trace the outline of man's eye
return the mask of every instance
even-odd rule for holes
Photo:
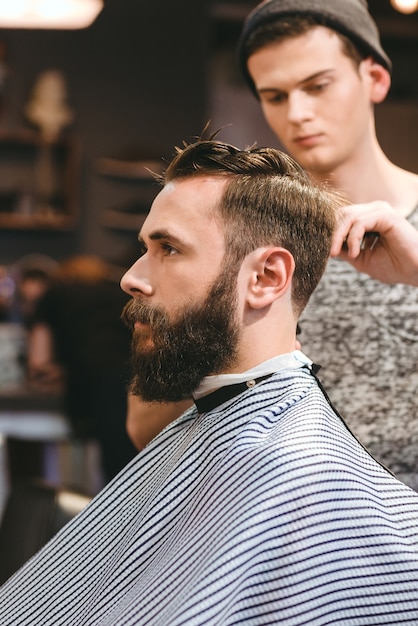
[[[270,102],[279,104],[285,102],[286,97],[282,94],[277,94],[270,99]]]
[[[177,249],[172,246],[168,243],[161,243],[161,247],[164,252],[167,256],[170,256],[178,253]]]
[[[329,83],[327,82],[320,82],[322,83],[317,83],[312,85],[308,87],[307,91],[310,92],[322,92],[327,87]]]
[[[147,253],[147,248],[144,242],[140,242],[139,245],[139,255],[142,256]]]
[[[284,102],[286,98],[287,97],[283,94],[277,93],[278,94],[269,95],[265,95],[262,99],[265,103],[272,104],[279,104]]]

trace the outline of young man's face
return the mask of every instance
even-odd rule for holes
[[[220,178],[199,178],[170,182],[157,196],[140,232],[147,251],[122,278],[121,287],[134,297],[123,311],[123,319],[133,330],[132,359],[134,374],[131,391],[148,401],[177,401],[190,397],[204,376],[226,370],[235,360],[238,338],[236,319],[236,289],[237,275],[223,266],[225,247],[224,233],[215,209],[225,182]]]
[[[319,25],[305,34],[266,46],[253,54],[248,61],[248,68],[257,89],[265,118],[288,152],[307,170],[320,175],[326,175],[345,163],[355,159],[357,152],[368,142],[373,126],[372,106],[370,101],[369,88],[364,62],[357,69],[352,60],[344,54],[340,40],[334,32]]]

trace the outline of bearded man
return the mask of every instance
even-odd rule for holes
[[[418,620],[418,494],[398,481],[359,444],[330,404],[316,378],[313,363],[295,347],[297,321],[327,264],[335,222],[337,199],[314,185],[290,157],[270,148],[242,150],[216,141],[201,141],[179,150],[165,173],[163,189],[156,198],[139,234],[145,251],[123,278],[121,285],[133,298],[122,315],[133,331],[133,363],[135,370],[131,389],[149,401],[180,402],[193,396],[194,406],[167,426],[94,500],[0,590],[0,624],[27,626],[87,625],[210,626],[281,624],[288,626],[339,624],[416,624]]]

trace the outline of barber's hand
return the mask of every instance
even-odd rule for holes
[[[373,278],[385,283],[393,284],[397,282],[418,286],[418,231],[403,217],[387,203],[382,201],[370,202],[372,203],[347,206],[342,209],[340,219],[333,240],[331,251],[331,256],[336,256],[348,262],[359,271],[366,273]]]

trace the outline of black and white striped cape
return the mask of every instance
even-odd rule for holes
[[[13,626],[101,625],[192,626],[266,625],[309,626],[418,625],[418,494],[400,483],[368,455],[329,406],[312,373],[306,368],[282,371],[208,413],[199,415],[193,408],[168,427],[95,498],[93,502],[0,590],[0,624]]]

